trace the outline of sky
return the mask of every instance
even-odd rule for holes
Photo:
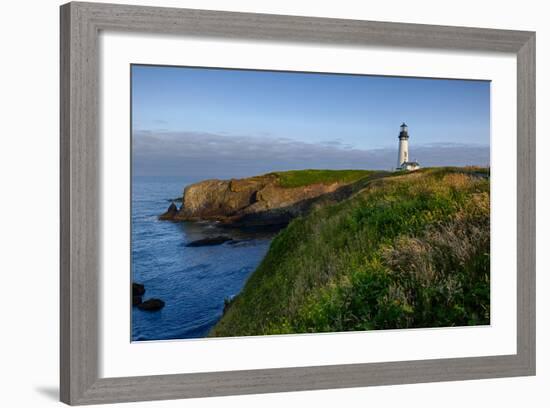
[[[421,166],[454,165],[488,165],[490,132],[490,81],[477,81],[352,75],[132,65],[132,130],[133,170],[135,175],[174,175],[196,179],[242,177],[278,170],[309,168],[347,168],[390,169],[396,166],[399,126],[405,121],[409,127],[409,157],[420,162]]]

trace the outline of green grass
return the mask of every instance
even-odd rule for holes
[[[365,170],[319,170],[310,169],[306,170],[296,170],[270,173],[276,175],[279,179],[279,184],[281,187],[290,188],[299,187],[319,183],[328,184],[337,182],[344,183],[350,183],[373,174],[373,171]]]
[[[363,188],[351,197],[339,203],[316,209],[306,216],[295,219],[273,240],[265,258],[246,284],[244,289],[228,306],[224,315],[211,332],[210,336],[233,336],[425,327],[436,327],[489,324],[489,181],[483,172],[475,169],[440,168],[401,174],[389,173],[387,177],[358,181]]]

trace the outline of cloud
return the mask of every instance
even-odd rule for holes
[[[308,143],[286,138],[263,137],[243,135],[239,136],[197,132],[166,132],[136,131],[133,137],[133,169],[135,175],[170,175],[184,177],[191,179],[241,177],[281,170],[312,168],[346,169],[351,168],[380,169],[388,170],[394,168],[397,155],[397,142],[395,148],[364,150],[355,148],[338,139],[325,141],[320,143]],[[410,147],[410,157],[420,162],[421,166],[458,165],[487,165],[489,161],[489,146],[462,145],[445,143]]]

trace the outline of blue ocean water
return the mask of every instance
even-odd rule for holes
[[[184,186],[192,181],[183,179],[162,177],[134,177],[132,181],[132,238],[131,251],[132,281],[144,284],[146,291],[143,299],[160,298],[165,302],[165,307],[159,311],[153,312],[142,311],[135,307],[132,308],[131,341],[198,338],[205,336],[222,315],[225,299],[235,296],[243,287],[247,279],[265,256],[274,233],[223,228],[214,222],[181,222],[159,221],[157,217],[168,208],[171,199],[181,197]],[[220,235],[229,236],[236,241],[215,246],[185,247],[188,242]]]

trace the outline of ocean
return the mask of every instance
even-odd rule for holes
[[[165,302],[165,307],[159,311],[149,312],[132,307],[131,341],[184,339],[205,337],[223,314],[224,300],[237,295],[242,289],[248,278],[264,257],[275,233],[223,228],[215,222],[181,222],[159,221],[157,217],[167,209],[172,199],[181,197],[184,187],[195,180],[172,177],[134,177],[132,181],[132,205],[131,280],[145,285],[146,291],[142,299],[159,298]],[[235,241],[214,246],[186,247],[187,243],[197,240],[221,235],[228,236]]]

